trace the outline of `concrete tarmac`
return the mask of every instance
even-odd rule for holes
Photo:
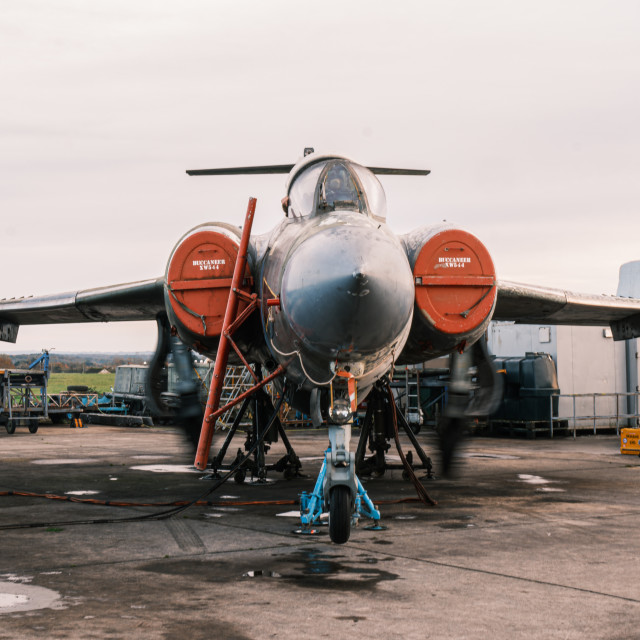
[[[266,485],[227,483],[207,499],[224,505],[196,506],[166,520],[129,520],[164,510],[160,507],[119,507],[18,496],[0,496],[0,638],[174,638],[205,639],[374,638],[395,639],[456,638],[615,639],[640,638],[640,558],[637,541],[640,529],[640,458],[620,455],[617,436],[527,440],[483,438],[467,439],[457,480],[431,479],[424,484],[438,506],[382,502],[415,496],[414,488],[395,470],[364,484],[382,512],[386,531],[353,530],[347,545],[332,545],[324,526],[316,537],[294,535],[297,519],[281,514],[298,509],[290,504],[240,505],[236,502],[294,501],[303,489],[311,492],[327,440],[325,432],[291,432],[291,439],[309,477],[287,480],[272,472]],[[0,491],[21,491],[82,499],[143,504],[192,499],[206,492],[212,481],[190,468],[193,457],[178,431],[170,428],[117,428],[91,425],[87,428],[42,427],[35,436],[19,428],[14,435],[0,433]],[[434,451],[431,435],[419,434],[429,453]],[[278,442],[268,456],[273,461],[284,452]]]

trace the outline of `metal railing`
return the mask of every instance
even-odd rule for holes
[[[640,413],[637,409],[640,405],[640,392],[622,392],[618,393],[561,394],[549,396],[549,416],[550,436],[553,437],[554,429],[554,423],[565,421],[572,424],[573,437],[575,438],[577,430],[593,430],[594,436],[599,428],[612,428],[614,421],[617,436],[620,432],[620,421],[634,419],[637,426],[640,421]],[[567,416],[554,415],[553,405],[555,398],[572,398],[572,414]],[[615,398],[615,413],[597,413],[597,399]],[[636,397],[636,413],[620,412],[620,397],[625,398]],[[592,410],[586,413],[576,410],[576,400],[590,397]],[[586,421],[592,422],[593,425],[577,427],[578,423]],[[598,425],[598,421],[609,421],[606,425]],[[558,399],[558,413],[560,413],[560,403]]]

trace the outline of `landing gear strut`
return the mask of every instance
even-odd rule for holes
[[[411,465],[415,468],[421,468],[427,470],[427,478],[433,478],[433,468],[432,461],[420,445],[413,431],[400,410],[392,405],[393,400],[388,388],[388,383],[384,380],[380,380],[375,384],[368,397],[367,410],[361,430],[355,460],[357,473],[361,475],[373,475],[381,476],[389,469],[404,469],[404,465],[394,465],[387,462],[385,454],[390,448],[388,441],[396,436],[393,429],[394,419],[394,410],[398,425],[406,434],[420,459],[420,465]],[[373,453],[370,457],[365,459],[365,453],[367,446]],[[413,456],[410,451],[407,458],[410,462]]]
[[[293,448],[277,415],[270,419],[275,410],[270,398],[263,389],[258,389],[254,395],[245,398],[223,443],[210,465],[214,476],[218,476],[220,470],[230,469],[241,463],[240,467],[233,478],[239,485],[243,482],[248,472],[260,482],[266,482],[267,471],[271,470],[283,473],[286,479],[300,477],[301,463]],[[247,411],[252,404],[252,426],[247,435],[244,447],[244,451],[249,451],[256,441],[260,440],[252,458],[244,455],[242,449],[238,449],[236,457],[231,465],[225,465],[223,461],[230,445]],[[277,441],[279,436],[286,448],[286,454],[275,463],[270,465],[266,465],[266,455],[269,450],[271,443]],[[266,433],[261,433],[269,425]]]
[[[319,524],[322,513],[328,509],[329,513],[329,532],[331,540],[337,544],[344,544],[350,537],[351,527],[357,525],[359,519],[364,516],[373,519],[373,525],[366,528],[377,530],[385,528],[379,525],[380,513],[373,504],[355,473],[355,460],[349,449],[352,424],[343,425],[329,424],[329,433],[330,445],[326,451],[322,466],[312,493],[302,492],[300,499],[301,533],[314,533],[312,527]]]
[[[485,340],[481,338],[468,350],[461,353],[456,352],[451,355],[450,362],[451,379],[449,387],[449,399],[442,419],[439,426],[440,445],[442,457],[442,472],[446,476],[452,473],[454,455],[467,429],[469,418],[489,415],[497,406],[502,396],[502,379],[496,372],[488,351]]]

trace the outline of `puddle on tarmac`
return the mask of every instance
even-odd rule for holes
[[[550,481],[540,476],[525,474],[519,474],[518,479],[522,482],[529,484],[535,484],[533,485],[542,484],[549,484]]]
[[[20,582],[14,581],[0,581],[0,615],[3,614],[30,611],[47,608],[62,608],[62,604],[60,594],[50,589]]]
[[[282,583],[315,589],[339,590],[348,591],[374,589],[380,582],[396,580],[400,575],[381,569],[382,561],[373,554],[368,554],[364,557],[355,557],[331,552],[331,548],[324,549],[304,547],[292,553],[273,554],[267,565],[259,569],[248,569],[247,566],[257,566],[251,561],[237,559],[221,560],[165,560],[152,562],[144,566],[143,570],[164,574],[180,576],[190,580],[197,577],[209,582],[226,583],[253,578],[276,578]],[[262,555],[260,563],[266,561]]]
[[[29,599],[26,595],[22,595],[10,593],[4,593],[0,592],[0,610],[4,608],[5,609],[21,604],[27,603]]]
[[[394,521],[395,520],[412,520],[417,519],[417,515],[404,515],[400,514],[400,515],[393,516]]]
[[[441,523],[437,525],[439,527],[443,529],[453,530],[456,529],[466,529],[475,527],[476,525],[470,523],[454,522],[449,523]]]
[[[14,583],[29,583],[34,579],[30,576],[21,576],[17,574],[10,573],[0,574],[0,580],[6,581]]]
[[[64,459],[60,459],[41,459],[32,461],[33,464],[44,465],[54,465],[77,464],[82,464],[98,462],[100,461],[96,459],[80,458],[68,458]]]
[[[468,458],[484,458],[489,459],[512,460],[516,460],[521,458],[513,455],[503,454],[479,453],[462,453],[459,457]]]
[[[73,491],[69,491],[65,492],[65,495],[78,496],[80,496],[95,495],[99,493],[98,491],[90,490],[77,490]]]
[[[157,473],[202,473],[202,472],[189,465],[180,465],[170,464],[166,465],[151,464],[147,465],[134,466],[130,467],[133,470],[147,471]]]
[[[546,485],[559,482],[552,480],[548,480],[540,476],[525,474],[519,474],[518,477],[519,481],[529,484],[534,485]],[[535,489],[538,492],[546,492],[548,493],[555,492],[557,493],[566,491],[563,489],[545,486],[541,486]]]
[[[398,579],[399,575],[382,569],[377,566],[379,560],[374,556],[351,559],[343,555],[334,554],[314,548],[300,550],[289,556],[281,557],[281,562],[286,563],[285,567],[277,567],[283,579],[300,586],[314,588],[339,589],[347,591],[371,589],[376,587],[381,581],[390,581]]]

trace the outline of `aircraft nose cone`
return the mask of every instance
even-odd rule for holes
[[[303,241],[295,250],[285,266],[281,291],[282,309],[295,333],[308,346],[324,350],[353,351],[363,354],[375,352],[395,341],[411,317],[414,298],[413,278],[405,253],[393,238],[375,227],[339,225],[321,231]]]

